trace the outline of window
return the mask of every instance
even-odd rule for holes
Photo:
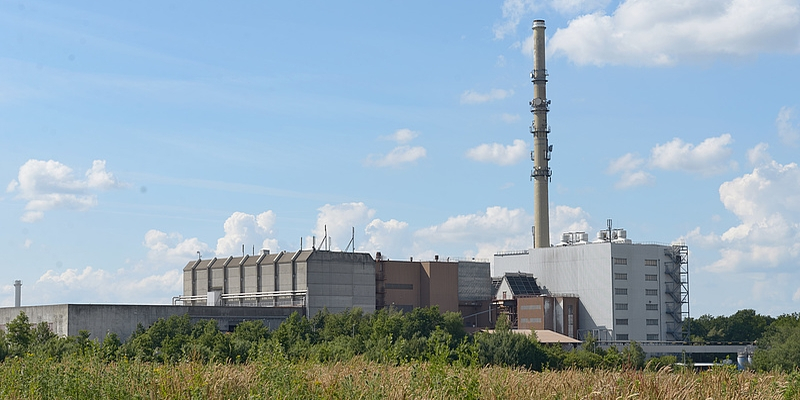
[[[622,340],[627,341],[628,339],[628,334],[617,334],[616,337],[617,340]]]
[[[385,286],[386,289],[411,290],[413,290],[413,284],[392,283],[386,283]]]
[[[625,258],[614,258],[613,261],[614,265],[627,265],[627,259]]]
[[[627,280],[627,273],[615,273],[614,275],[614,279],[617,280]]]
[[[627,288],[615,288],[615,294],[618,295],[627,295]]]
[[[541,310],[542,306],[538,304],[533,304],[535,305],[524,305],[520,306],[520,309],[523,310]]]
[[[657,281],[658,279],[657,275],[655,274],[646,274],[645,277],[645,281]]]
[[[645,294],[648,296],[657,296],[658,294],[658,289],[645,289]]]
[[[646,336],[648,341],[655,341],[659,340],[659,334],[647,334],[647,336]]]
[[[645,262],[645,266],[658,266],[658,260],[656,259],[646,259]]]
[[[628,325],[628,319],[616,319],[616,325]]]
[[[657,311],[658,309],[658,305],[657,303],[653,304],[652,303],[650,304],[646,304],[646,310],[648,310],[652,311],[653,310]]]
[[[615,310],[628,310],[628,304],[626,303],[615,303]]]
[[[646,319],[646,325],[658,325],[658,319]]]

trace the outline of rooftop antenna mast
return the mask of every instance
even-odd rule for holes
[[[352,227],[352,234],[351,239],[347,246],[345,250],[346,253],[350,248],[352,245],[352,252],[355,252],[355,246],[354,241],[355,229],[356,228]]]
[[[534,67],[530,75],[534,89],[534,98],[530,103],[533,120],[530,130],[533,135],[534,146],[531,158],[535,165],[530,177],[534,182],[534,248],[550,247],[549,232],[549,202],[548,186],[552,173],[549,167],[549,163],[552,146],[548,144],[547,136],[550,131],[547,121],[547,115],[549,108],[550,100],[547,100],[546,92],[547,72],[545,62],[545,20],[533,20],[534,54]]]

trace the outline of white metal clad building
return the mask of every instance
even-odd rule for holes
[[[563,242],[555,247],[529,249],[528,251],[495,254],[493,277],[509,272],[527,272],[533,274],[543,291],[551,294],[572,293],[580,297],[579,324],[582,334],[590,330],[601,341],[683,341],[682,322],[688,315],[688,251],[685,245],[636,244],[625,238],[624,229],[612,232],[617,239],[609,241],[605,230],[597,242],[587,242],[583,233],[574,236],[580,240]]]

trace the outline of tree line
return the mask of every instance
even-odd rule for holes
[[[578,368],[646,368],[657,369],[677,362],[673,355],[646,360],[642,347],[633,341],[619,350],[614,346],[604,350],[589,334],[579,348],[566,350],[560,345],[542,345],[533,334],[528,335],[513,332],[505,316],[498,319],[495,333],[480,332],[467,335],[460,313],[450,312],[440,313],[438,307],[426,307],[406,313],[392,309],[382,309],[368,315],[357,308],[336,315],[324,310],[310,318],[294,313],[275,330],[271,330],[258,320],[241,322],[229,333],[221,332],[214,320],[190,321],[188,315],[160,319],[147,329],[140,325],[125,341],[110,332],[101,340],[89,340],[90,333],[82,330],[77,336],[60,337],[51,332],[47,323],[31,324],[24,311],[8,324],[6,332],[0,331],[0,359],[38,355],[57,360],[76,355],[96,356],[108,362],[124,360],[164,363],[189,361],[231,363],[244,363],[256,356],[268,353],[291,361],[304,360],[323,362],[338,362],[360,357],[370,361],[395,365],[413,362],[429,362],[468,366],[492,365],[528,368],[532,370]],[[758,332],[754,367],[764,370],[778,369],[789,370],[800,367],[800,314],[784,315],[772,320],[762,329],[761,318],[749,310],[743,310],[731,317],[701,317],[690,322],[692,328],[698,327],[692,338],[725,337],[744,337],[746,341]]]

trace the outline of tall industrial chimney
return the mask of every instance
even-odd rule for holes
[[[15,285],[15,307],[18,307],[17,308],[21,306],[21,287],[22,285],[21,280],[15,280],[14,287]]]
[[[531,155],[534,167],[530,177],[534,182],[534,248],[550,247],[549,228],[548,183],[552,173],[548,165],[552,148],[548,143],[549,127],[547,123],[547,117],[550,102],[547,98],[546,93],[547,72],[545,65],[545,20],[533,20],[534,54],[534,68],[531,73],[531,77],[534,88],[534,97],[530,104],[533,117],[533,123],[530,130],[533,135],[534,146]]]

